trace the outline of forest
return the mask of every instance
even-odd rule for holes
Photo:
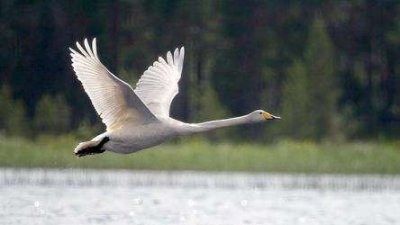
[[[1,0],[0,8],[0,135],[33,138],[41,134],[58,135],[76,132],[93,135],[104,128],[72,69],[68,47],[74,47],[76,41],[97,37],[100,59],[109,70],[135,87],[136,82],[144,71],[160,56],[181,46],[185,46],[186,54],[179,94],[172,104],[172,114],[174,118],[192,122],[241,115],[257,109],[262,109],[282,117],[280,122],[247,126],[213,132],[206,137],[211,140],[272,141],[279,139],[310,140],[359,140],[396,139],[400,137],[400,61],[400,2],[395,0],[374,1],[362,0],[349,1],[317,0],[302,1],[212,0],[121,0],[117,1],[93,0],[68,1],[64,0]]]

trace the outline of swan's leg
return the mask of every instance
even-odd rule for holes
[[[104,152],[106,150],[102,148],[104,144],[109,141],[109,138],[107,137],[102,138],[104,139],[98,140],[93,140],[79,143],[77,147],[75,148],[74,152],[76,156],[80,157],[88,155],[99,154]]]

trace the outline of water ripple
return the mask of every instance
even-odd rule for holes
[[[183,171],[144,171],[110,170],[74,169],[20,169],[2,168],[0,171],[0,186],[25,185],[42,185],[83,186],[113,186],[158,187],[207,188],[240,189],[312,189],[335,190],[364,190],[368,191],[391,190],[400,190],[400,176],[392,175],[333,175],[329,174],[317,175],[293,174],[253,173],[211,172]]]

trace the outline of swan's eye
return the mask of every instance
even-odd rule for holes
[[[259,112],[260,116],[262,113],[263,112]]]

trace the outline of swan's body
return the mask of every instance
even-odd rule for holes
[[[81,156],[109,151],[119,153],[130,153],[154,146],[174,137],[212,130],[217,128],[243,124],[260,122],[279,118],[261,110],[257,110],[247,115],[239,117],[194,124],[186,123],[170,118],[169,114],[171,102],[178,92],[178,83],[180,79],[184,60],[184,48],[176,49],[173,55],[168,51],[165,60],[161,57],[151,66],[147,69],[137,83],[135,90],[129,85],[112,74],[100,61],[97,54],[96,39],[93,39],[91,47],[85,38],[84,47],[77,43],[77,47],[80,52],[71,49],[72,65],[77,76],[81,82],[93,105],[107,127],[107,131],[97,136],[90,141],[80,143],[74,151],[76,155]]]

